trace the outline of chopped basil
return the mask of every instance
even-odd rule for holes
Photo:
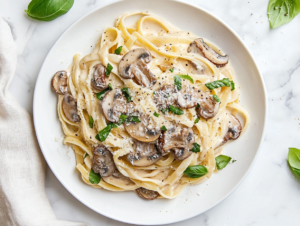
[[[194,122],[194,124],[198,123],[200,119],[198,116],[197,118]]]
[[[232,162],[233,163],[237,161],[238,160],[233,159]]]
[[[101,179],[101,176],[97,173],[94,172],[92,168],[90,171],[89,177],[89,181],[93,184],[99,184]]]
[[[191,178],[198,178],[203,176],[207,174],[208,172],[207,168],[205,166],[201,165],[193,165],[195,166],[191,166],[187,167],[187,168],[184,172],[185,175]]]
[[[213,95],[213,99],[214,98],[216,102],[220,102],[220,100],[218,96],[217,95]]]
[[[215,158],[218,171],[219,170],[220,170],[224,168],[225,168],[232,158],[228,156],[223,155],[219,155],[219,156]]]
[[[170,68],[169,71],[173,73],[174,71],[174,66],[171,70]]]
[[[197,102],[196,110],[200,108],[200,104],[198,103]]]
[[[156,112],[154,112],[154,116],[157,117],[158,117],[160,116],[161,115]]]
[[[105,75],[108,76],[111,72],[113,68],[113,67],[109,62],[108,65],[107,64]]]
[[[178,76],[174,76],[174,84],[178,91],[180,91],[182,89],[182,85],[181,78]]]
[[[221,80],[217,80],[210,83],[205,84],[206,87],[211,90],[222,87],[226,86],[227,87],[231,87],[231,91],[233,91],[235,89],[235,85],[233,81],[231,81],[227,78],[225,78]]]
[[[162,126],[161,129],[163,131],[167,131],[167,128],[164,126]]]
[[[183,115],[184,113],[184,111],[182,109],[175,107],[171,105],[169,105],[169,108],[171,112],[177,115]]]
[[[137,116],[131,116],[121,115],[119,119],[119,120],[118,124],[121,125],[122,123],[135,122],[141,122]]]
[[[296,148],[289,148],[288,158],[288,162],[291,169],[294,173],[295,174],[299,177],[300,177],[300,150]]]
[[[122,46],[119,46],[115,51],[114,53],[117,55],[121,55],[120,54],[122,51]]]
[[[123,94],[126,98],[128,103],[131,101],[131,96],[129,90],[129,88],[127,87],[122,88],[121,90]]]
[[[156,93],[154,90],[153,94],[155,95]]]
[[[84,159],[88,156],[90,155],[87,153],[85,153],[84,158]]]
[[[93,128],[94,121],[91,115],[89,118],[89,124],[90,128]]]
[[[160,79],[160,77],[157,78]]]
[[[195,152],[200,152],[200,145],[196,143],[193,143],[193,147],[194,146],[190,151]]]
[[[95,138],[101,141],[102,142],[104,142],[108,136],[112,129],[113,128],[117,128],[117,125],[114,123],[108,123],[110,124],[106,124],[108,125],[98,133]]]
[[[108,85],[109,90],[113,90],[113,88],[110,82]]]
[[[97,99],[102,100],[104,97],[107,91],[108,93],[109,89],[110,88],[108,88],[104,90],[99,93],[96,94]]]
[[[160,111],[164,114],[165,114],[170,110],[167,108],[163,109],[165,108],[160,109]]]
[[[188,75],[175,75],[177,76],[181,77],[180,78],[189,80],[192,84],[194,84],[194,80]]]

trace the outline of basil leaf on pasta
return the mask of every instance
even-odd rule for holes
[[[109,62],[108,65],[107,64],[105,75],[108,76],[111,72],[113,68],[113,67]]]
[[[175,75],[183,79],[187,79],[188,80],[193,84],[194,84],[194,82],[193,78],[192,78],[188,75]]]
[[[182,88],[182,82],[180,77],[178,76],[174,76],[174,84],[177,90],[180,91]]]
[[[194,124],[198,123],[200,119],[198,116],[197,118],[194,122]]]
[[[173,73],[174,71],[174,66],[171,70],[170,68],[169,71]]]
[[[89,118],[89,124],[90,128],[93,128],[94,121],[91,115]]]
[[[153,115],[156,117],[159,117],[161,115],[156,112],[155,111]]]
[[[99,184],[101,179],[101,176],[97,173],[94,172],[93,169],[91,169],[89,175],[89,181],[93,184]]]
[[[104,142],[108,136],[112,129],[113,128],[117,128],[117,125],[114,123],[108,123],[110,124],[106,124],[108,125],[98,133],[95,138],[101,141],[102,142]]]
[[[121,90],[123,94],[127,100],[128,104],[131,100],[131,96],[129,90],[129,88],[127,87],[122,88]]]
[[[191,166],[187,167],[187,168],[184,172],[185,175],[191,178],[198,178],[203,176],[207,174],[208,172],[207,168],[205,166],[201,165],[193,165],[195,166]]]
[[[171,112],[177,115],[183,115],[184,113],[184,111],[182,109],[175,107],[171,105],[169,105],[169,108]]]
[[[215,158],[215,159],[218,171],[219,170],[220,170],[226,167],[229,162],[230,162],[232,158],[228,156],[222,155],[220,155]]]
[[[167,131],[167,128],[164,126],[162,126],[161,129],[163,131]]]
[[[110,88],[108,88],[104,90],[99,93],[96,94],[97,99],[102,100],[104,97],[107,91],[108,93],[109,89]]]
[[[84,159],[88,156],[90,155],[87,153],[86,152],[83,158]]]
[[[131,116],[121,115],[119,119],[119,120],[118,124],[121,125],[122,123],[135,122],[141,122],[137,116]]]
[[[120,54],[122,51],[122,46],[119,46],[115,51],[114,53],[117,55],[121,55]]]
[[[220,100],[218,96],[217,95],[213,95],[213,97],[216,102],[220,102]]]
[[[196,152],[194,153],[200,152],[200,145],[197,143],[193,143],[193,148],[191,150],[192,152]]]
[[[228,78],[225,78],[221,80],[217,80],[210,83],[206,83],[205,86],[209,89],[211,90],[222,87],[231,87],[231,91],[235,89],[235,86],[234,82],[229,80]]]

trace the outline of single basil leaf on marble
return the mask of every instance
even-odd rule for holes
[[[89,181],[93,184],[99,184],[101,179],[101,176],[97,173],[94,172],[93,169],[91,169],[89,175]]]
[[[298,0],[270,0],[268,6],[268,16],[271,29],[276,28],[291,21],[299,14],[300,10],[300,1]]]
[[[169,105],[169,108],[171,112],[177,115],[183,115],[184,113],[184,111],[182,109],[175,107],[171,105]]]
[[[111,72],[113,68],[113,66],[109,63],[108,62],[106,69],[105,75],[108,76]]]
[[[288,162],[290,166],[293,169],[297,169],[295,170],[300,171],[300,150],[296,148],[289,148],[288,158]],[[296,171],[294,170],[293,170],[294,172]]]
[[[162,126],[161,129],[163,131],[167,131],[167,128],[164,126]]]
[[[64,14],[68,12],[71,8],[73,6],[74,0],[32,0],[29,4],[27,10],[25,10],[28,16],[34,19],[42,21],[51,21]]]
[[[193,165],[195,166],[191,166],[187,167],[187,168],[184,172],[185,175],[191,178],[198,178],[203,176],[207,174],[208,172],[207,168],[205,166],[199,165]]]
[[[129,88],[127,87],[122,88],[121,90],[123,94],[127,100],[128,104],[131,100],[131,96],[129,90]]]
[[[226,167],[229,162],[230,162],[232,158],[228,156],[223,155],[219,155],[219,156],[215,158],[216,163],[218,171],[219,170],[220,170]]]
[[[116,56],[117,55],[121,55],[120,54],[122,51],[122,46],[119,46],[115,51]]]
[[[89,124],[90,128],[93,128],[94,121],[92,116],[90,116],[89,120]]]
[[[106,124],[108,125],[98,133],[95,138],[101,141],[102,142],[104,142],[108,136],[112,129],[113,128],[117,128],[117,124],[113,123],[108,123],[110,124]]]
[[[200,152],[200,145],[197,143],[193,143],[193,148],[190,150],[193,152]]]
[[[97,99],[102,100],[104,97],[106,93],[107,92],[111,89],[107,88],[105,90],[101,91],[101,92],[96,94]]]
[[[88,156],[90,155],[87,153],[85,153],[84,158],[84,159]]]
[[[192,79],[189,75],[188,75],[175,75],[177,76],[181,77],[180,78],[189,80],[193,85],[194,83],[193,77]]]

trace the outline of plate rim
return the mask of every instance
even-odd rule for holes
[[[189,2],[184,2],[184,0],[163,0],[170,2],[178,2],[197,9],[210,16],[216,20],[226,28],[238,39],[249,55],[251,60],[252,60],[258,73],[261,84],[262,84],[264,97],[263,101],[264,105],[264,121],[263,125],[262,134],[257,148],[257,152],[251,162],[250,166],[242,177],[234,187],[222,198],[220,200],[209,207],[206,210],[193,215],[188,216],[184,218],[166,223],[150,223],[152,224],[144,223],[138,223],[138,225],[156,225],[169,224],[181,222],[195,217],[205,212],[218,205],[232,194],[241,184],[249,174],[256,162],[258,158],[261,151],[261,147],[265,136],[266,130],[267,119],[268,111],[268,101],[265,83],[261,72],[256,61],[251,52],[239,35],[228,24],[213,13],[206,9],[193,3]],[[37,132],[36,123],[37,108],[36,99],[36,85],[41,77],[41,72],[49,55],[53,49],[63,36],[79,22],[87,17],[91,14],[109,5],[114,4],[118,2],[122,2],[127,0],[106,0],[96,8],[86,13],[82,16],[73,22],[58,38],[52,46],[45,58],[42,64],[37,77],[35,84],[33,98],[33,117],[34,127],[38,143],[43,156],[46,161],[48,166],[57,179],[69,193],[84,205],[95,212],[111,219],[129,224],[137,225],[137,223],[131,221],[120,219],[115,215],[103,214],[96,210],[83,200],[67,188],[65,185],[54,172],[45,155],[42,146],[42,139],[41,141]]]

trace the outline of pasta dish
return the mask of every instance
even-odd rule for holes
[[[250,118],[240,104],[240,88],[235,81],[234,72],[227,54],[207,39],[199,37],[188,31],[183,31],[161,18],[147,12],[125,13],[116,19],[115,25],[104,30],[92,53],[82,57],[79,53],[75,55],[72,64],[65,70],[56,72],[51,81],[52,87],[58,95],[58,114],[65,136],[64,143],[72,147],[76,158],[76,167],[85,183],[95,188],[101,188],[112,191],[135,191],[140,197],[150,200],[161,198],[172,199],[179,195],[186,186],[198,184],[210,178],[216,170],[221,170],[234,160],[224,154],[223,148],[228,141],[237,139],[247,128]],[[129,17],[138,18],[134,25],[126,26],[126,21]]]

